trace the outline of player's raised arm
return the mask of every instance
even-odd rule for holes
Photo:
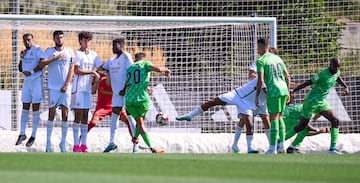
[[[171,70],[165,67],[156,66],[152,65],[151,67],[151,71],[160,72],[164,72],[167,77],[170,77],[171,73]]]

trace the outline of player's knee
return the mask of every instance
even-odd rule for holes
[[[338,128],[339,126],[340,121],[336,118],[335,119],[331,121],[331,124],[332,128]]]
[[[294,127],[295,132],[299,132],[305,129],[307,125],[308,124],[301,123],[299,124],[298,125]]]
[[[127,116],[127,114],[125,110],[121,110],[119,114],[119,116]]]

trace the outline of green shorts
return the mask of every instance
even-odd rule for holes
[[[146,114],[149,109],[149,101],[137,102],[132,102],[126,101],[126,109],[130,114],[132,117],[136,119],[140,117],[145,117]]]
[[[267,98],[267,102],[268,112],[270,114],[280,113],[284,111],[286,104],[288,96],[286,94],[285,96],[269,98]]]
[[[306,119],[311,119],[311,118],[314,114],[318,114],[320,113],[328,110],[332,108],[326,100],[320,101],[311,101],[305,100],[303,104],[302,113],[301,115]]]

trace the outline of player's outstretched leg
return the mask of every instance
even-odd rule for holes
[[[178,116],[177,115],[176,120],[183,121],[191,121],[192,118],[188,117],[190,116],[185,115],[183,116]]]
[[[203,111],[203,110],[200,105],[199,107],[197,107],[192,111],[189,113],[185,115],[176,117],[176,120],[183,121],[191,121],[193,117],[202,113]]]

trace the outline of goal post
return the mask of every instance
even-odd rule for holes
[[[62,30],[66,33],[64,47],[69,47],[75,50],[79,48],[77,33],[84,30],[92,32],[94,37],[90,44],[90,49],[95,50],[103,62],[112,57],[112,40],[121,36],[125,37],[127,41],[127,50],[133,55],[140,51],[146,53],[147,59],[152,61],[155,65],[164,65],[172,70],[172,76],[169,80],[164,75],[152,74],[150,84],[152,88],[150,108],[145,121],[149,128],[156,127],[155,116],[160,111],[166,112],[170,118],[168,128],[179,129],[198,129],[206,133],[223,133],[232,132],[234,123],[238,121],[236,108],[230,106],[224,107],[218,106],[193,119],[190,124],[174,120],[177,115],[181,115],[190,111],[201,104],[221,94],[232,90],[248,81],[247,76],[249,66],[256,56],[256,42],[255,38],[266,37],[270,39],[272,47],[276,48],[276,18],[270,17],[188,17],[96,16],[68,16],[46,15],[18,15],[0,14],[1,45],[0,54],[0,64],[2,83],[0,96],[5,98],[0,104],[1,112],[8,114],[0,118],[0,126],[5,129],[17,130],[19,126],[19,117],[22,105],[20,99],[21,77],[19,73],[19,82],[15,83],[11,81],[17,69],[18,57],[16,62],[9,62],[11,55],[20,55],[11,50],[11,41],[17,42],[20,47],[16,49],[19,54],[23,47],[22,40],[12,40],[11,30],[17,30],[19,39],[27,32],[33,33],[36,44],[40,45],[44,49],[54,46],[51,33],[55,30]],[[45,99],[41,106],[41,121],[39,127],[45,127],[47,116],[47,77],[45,73],[44,82]],[[109,126],[109,117],[98,124],[101,126]],[[73,120],[73,115],[70,111],[69,122]],[[96,95],[92,99],[95,107]],[[55,120],[60,121],[58,113]],[[13,100],[6,100],[11,97],[13,93]],[[92,113],[88,113],[91,120]]]
[[[276,28],[276,17],[185,17],[163,16],[72,16],[50,15],[22,15],[4,14],[0,14],[0,20],[15,21],[74,21],[97,22],[188,22],[195,23],[199,22],[206,23],[252,23],[250,24],[263,23],[270,24],[270,40],[272,48],[276,48]]]

